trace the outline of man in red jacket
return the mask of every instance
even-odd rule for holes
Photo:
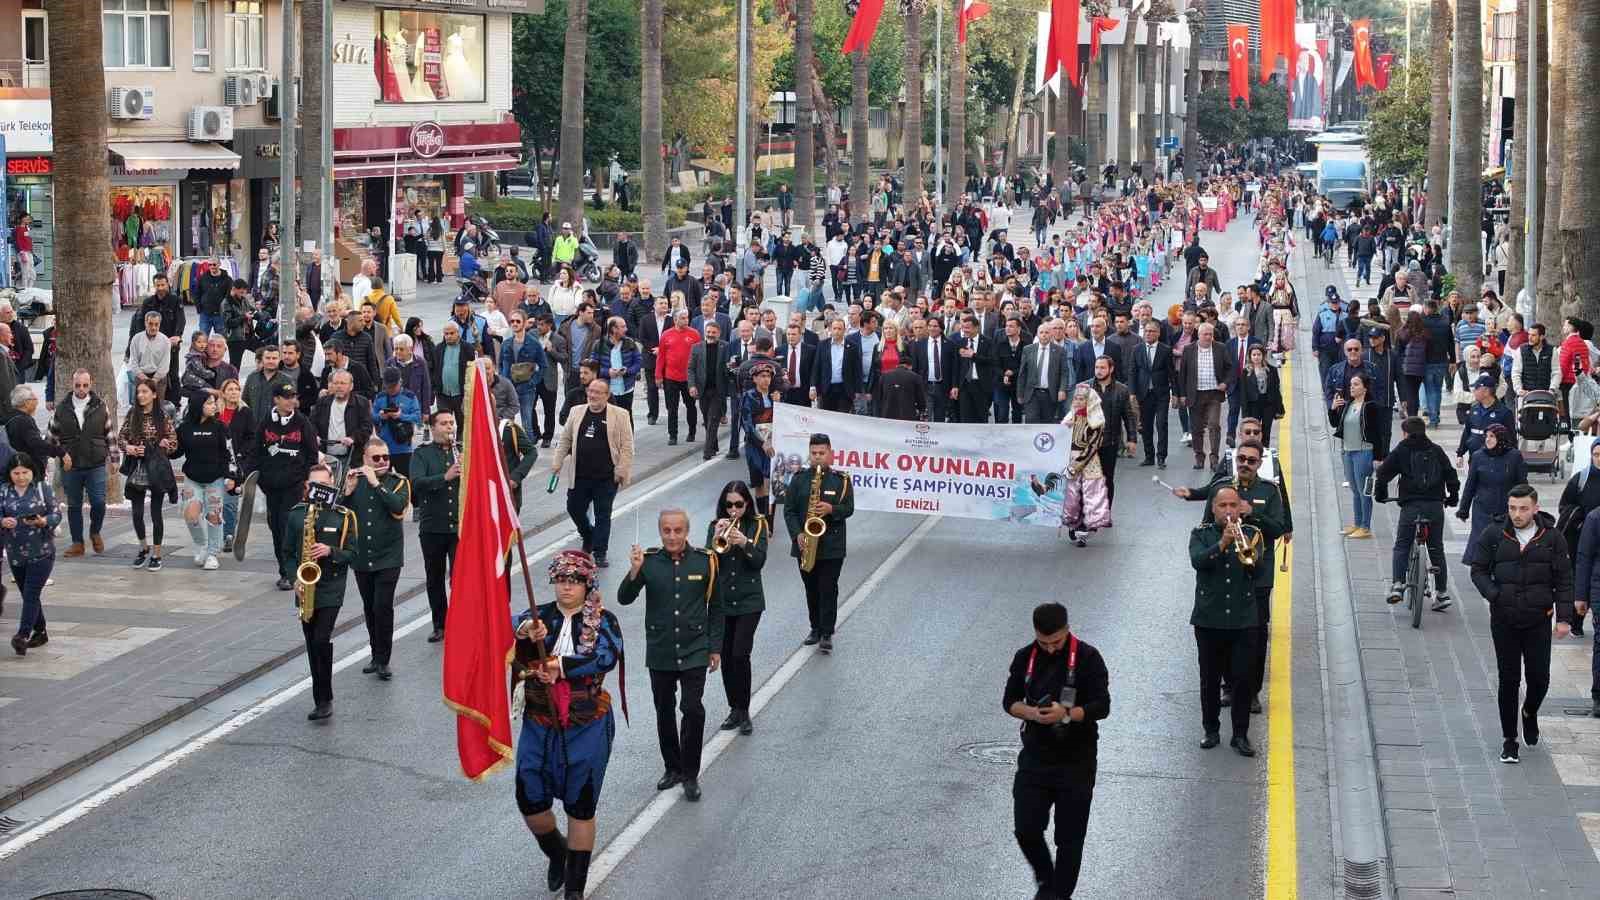
[[[668,417],[669,446],[678,444],[678,411],[680,399],[686,406],[688,441],[692,444],[696,438],[696,418],[695,401],[688,393],[688,363],[693,347],[701,341],[700,332],[689,327],[689,316],[686,308],[680,308],[673,313],[672,327],[661,333],[656,353],[655,376],[665,389]]]
[[[1563,338],[1558,349],[1558,360],[1560,371],[1560,386],[1563,414],[1569,414],[1570,408],[1568,401],[1578,373],[1592,371],[1588,340],[1593,335],[1593,325],[1576,317],[1567,317],[1563,324]]]

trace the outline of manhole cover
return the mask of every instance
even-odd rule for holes
[[[118,889],[84,889],[58,892],[37,896],[32,900],[155,900],[152,896],[141,892]]]
[[[1005,741],[987,741],[967,744],[958,749],[980,762],[990,765],[1008,767],[1015,767],[1021,748],[1019,743]]]

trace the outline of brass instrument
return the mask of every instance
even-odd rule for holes
[[[802,535],[798,538],[801,550],[800,568],[803,573],[812,571],[816,563],[820,540],[827,530],[827,523],[818,510],[824,469],[820,466],[814,466],[812,472],[812,482],[808,501],[806,518],[803,525]]]
[[[1242,565],[1253,566],[1258,559],[1263,539],[1263,535],[1259,528],[1245,524],[1239,519],[1231,519],[1226,526],[1234,535],[1234,549]]]
[[[737,520],[730,518],[719,520],[715,533],[712,545],[713,551],[718,554],[726,553],[731,547],[731,533],[738,528]]]
[[[315,610],[315,587],[323,574],[319,562],[310,558],[311,549],[316,542],[316,532],[319,509],[318,504],[308,504],[301,536],[300,557],[301,561],[295,572],[295,588],[299,617],[303,623],[308,623],[312,620]]]

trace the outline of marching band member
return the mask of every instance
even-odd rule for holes
[[[829,435],[818,433],[809,438],[809,465],[792,476],[786,490],[784,515],[787,530],[791,537],[791,556],[804,561],[801,541],[806,520],[812,515],[813,493],[815,497],[815,514],[826,523],[826,531],[818,539],[814,566],[807,572],[802,566],[801,575],[806,591],[810,630],[802,645],[818,645],[822,653],[830,653],[837,618],[838,582],[847,551],[846,520],[854,513],[854,501],[849,474],[831,469],[832,451]],[[813,484],[814,471],[821,482]]]
[[[347,567],[356,554],[357,526],[355,514],[349,509],[313,499],[320,493],[334,497],[333,474],[326,465],[316,464],[307,474],[307,499],[290,509],[286,515],[284,548],[279,567],[297,577],[299,567],[313,561],[320,567],[320,576],[314,584],[295,584],[297,604],[309,602],[314,610],[311,620],[302,622],[311,677],[314,709],[307,717],[311,721],[324,720],[332,716],[332,677],[333,655],[332,632],[344,599]],[[307,518],[314,503],[317,517],[308,526]]]
[[[761,571],[767,559],[770,528],[747,484],[736,480],[728,483],[721,492],[715,518],[709,525],[706,544],[719,558],[718,576],[725,618],[722,646],[722,677],[730,711],[719,730],[739,729],[741,735],[750,735],[754,729],[749,716],[752,677],[751,656],[755,632],[765,608]],[[748,444],[745,449],[748,456],[752,447]]]
[[[418,509],[418,535],[425,568],[426,585],[433,626],[428,642],[441,642],[446,621],[448,574],[453,567],[459,530],[459,503],[460,453],[455,444],[456,416],[448,409],[439,409],[429,417],[432,440],[414,450],[411,466],[411,481]]]
[[[362,674],[375,674],[385,682],[391,678],[389,667],[393,640],[394,595],[404,560],[402,523],[411,501],[411,482],[392,468],[389,447],[382,438],[374,436],[365,445],[361,467],[348,471],[343,489],[344,503],[356,516],[358,528],[351,565],[362,602],[372,656]]]
[[[1210,749],[1220,744],[1220,684],[1225,667],[1233,684],[1250,684],[1255,643],[1253,631],[1259,629],[1252,583],[1263,559],[1244,559],[1249,548],[1239,544],[1247,502],[1237,488],[1223,483],[1211,491],[1210,506],[1213,520],[1192,530],[1189,549],[1191,564],[1196,571],[1195,600],[1190,622],[1195,631],[1199,661],[1201,709],[1204,732],[1201,749]],[[1229,744],[1243,757],[1256,755],[1248,739],[1249,709],[1245,703],[1234,703],[1231,708],[1232,737]]]
[[[590,553],[568,549],[557,555],[548,568],[556,599],[515,617],[516,655],[515,678],[525,684],[524,722],[518,744],[515,797],[526,824],[549,861],[546,884],[551,892],[565,887],[566,900],[582,900],[595,839],[595,815],[615,733],[610,694],[603,686],[606,673],[621,664],[625,650],[619,621],[603,606],[596,579],[597,567]],[[552,809],[559,798],[568,817],[568,834],[561,835]],[[626,687],[622,689],[626,716]]]

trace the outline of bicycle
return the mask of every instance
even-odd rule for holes
[[[1427,542],[1430,535],[1430,522],[1419,518],[1414,524],[1413,542],[1409,557],[1405,583],[1399,598],[1391,594],[1388,602],[1396,605],[1403,598],[1411,615],[1411,626],[1415,629],[1421,628],[1423,610],[1435,600],[1434,577],[1440,569],[1432,560],[1427,548]]]

